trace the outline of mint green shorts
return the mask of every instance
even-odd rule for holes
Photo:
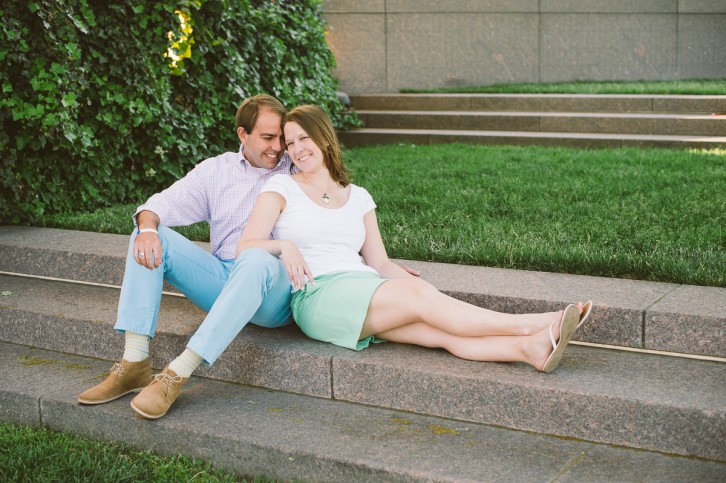
[[[385,342],[372,336],[361,340],[359,338],[372,296],[378,287],[386,281],[377,274],[369,272],[342,272],[316,277],[314,286],[307,282],[304,290],[300,290],[292,294],[291,306],[293,317],[297,324],[308,337],[355,350],[360,350],[372,343]]]

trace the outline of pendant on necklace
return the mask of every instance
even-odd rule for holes
[[[330,201],[331,199],[328,195],[327,193],[324,193],[321,198],[322,202],[327,205]]]

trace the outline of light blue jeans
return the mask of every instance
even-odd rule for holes
[[[212,365],[248,322],[265,327],[272,328],[287,325],[292,321],[290,307],[291,285],[282,263],[275,257],[260,249],[245,250],[236,260],[221,261],[170,228],[160,225],[158,230],[162,245],[162,261],[158,268],[150,270],[137,264],[133,257],[133,248],[136,232],[131,235],[122,286],[115,329],[122,332],[126,330],[154,337],[155,333],[164,279],[176,287],[189,299],[208,314],[186,346],[202,357],[206,364]]]

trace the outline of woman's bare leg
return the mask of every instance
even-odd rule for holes
[[[525,362],[533,366],[538,370],[542,369],[547,358],[553,350],[549,335],[549,328],[530,336],[494,336],[464,337],[453,335],[431,326],[423,322],[416,322],[378,334],[381,338],[394,342],[412,344],[432,348],[442,348],[459,358],[476,361],[501,362]],[[561,321],[557,321],[551,329],[557,342],[559,331],[559,325]]]
[[[553,312],[537,314],[509,314],[497,312],[471,305],[443,294],[430,284],[420,279],[392,279],[380,285],[374,294],[364,323],[361,338],[380,334],[384,332],[418,322],[423,322],[448,334],[466,337],[475,337],[499,335],[522,336],[535,334],[548,327],[560,317],[561,312]]]

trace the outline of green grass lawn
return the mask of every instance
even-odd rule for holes
[[[356,149],[350,153],[357,181],[369,189],[378,203],[383,235],[392,256],[399,258],[683,283],[726,286],[726,154],[648,149],[586,150],[530,147],[444,146],[423,147],[403,146]]]
[[[623,148],[614,150],[460,145],[397,145],[350,149],[345,152],[356,183],[367,188],[377,202],[379,222],[390,257],[396,258],[702,285],[726,287],[726,152]],[[136,205],[127,205],[92,213],[47,217],[47,226],[128,234],[132,229],[130,218]],[[208,229],[205,224],[180,230],[195,240],[208,240]]]
[[[715,80],[646,81],[592,81],[549,83],[529,83],[495,84],[483,86],[471,86],[428,89],[401,89],[401,93],[516,93],[539,94],[639,94],[688,95],[726,95],[726,79]]]
[[[79,481],[110,482],[128,481],[142,482],[174,481],[227,482],[246,481],[230,473],[214,469],[208,464],[182,456],[162,457],[147,451],[141,451],[119,443],[94,441],[72,435],[27,427],[0,423],[0,481],[13,482]],[[248,481],[270,481],[256,479]]]

